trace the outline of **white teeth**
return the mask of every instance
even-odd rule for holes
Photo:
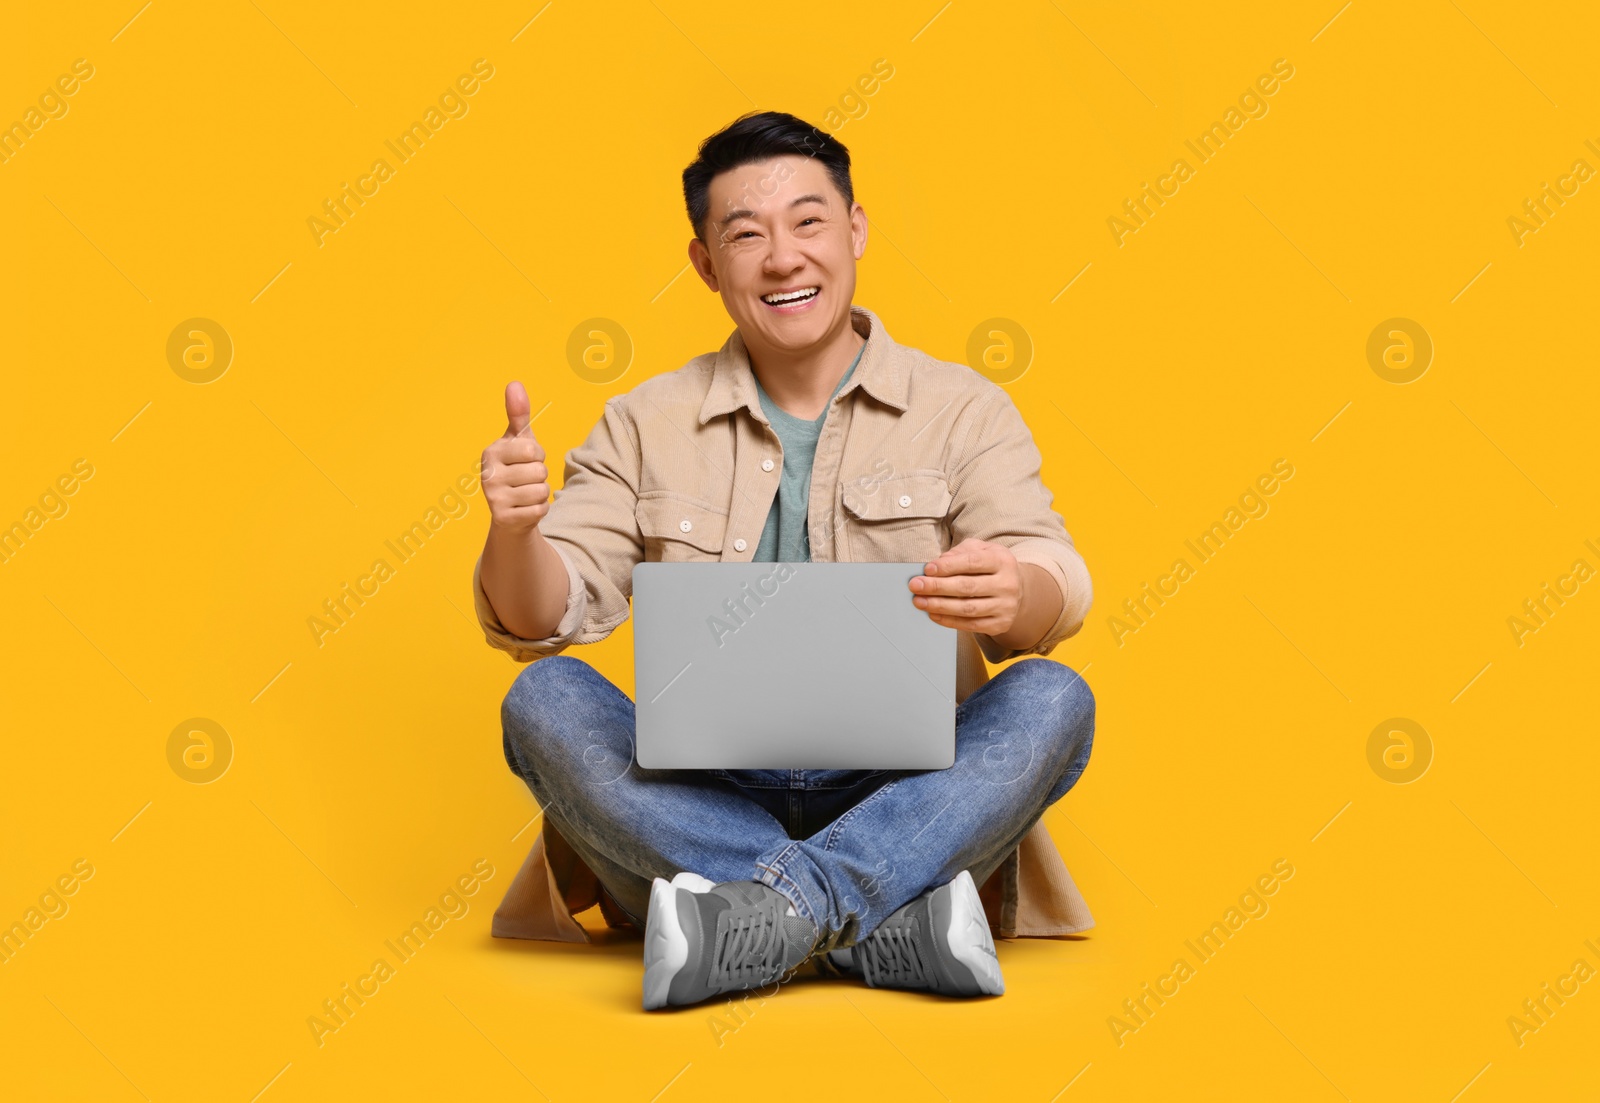
[[[806,299],[818,293],[819,287],[811,287],[787,293],[774,293],[762,296],[763,301],[773,305]]]

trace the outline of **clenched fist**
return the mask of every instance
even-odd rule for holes
[[[482,453],[480,480],[490,512],[492,526],[510,533],[526,534],[533,531],[550,508],[551,496],[544,452],[531,431],[530,400],[521,382],[511,382],[505,389],[505,403],[508,425],[504,435],[489,445]]]

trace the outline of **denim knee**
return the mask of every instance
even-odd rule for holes
[[[1021,676],[1027,679],[1042,709],[1043,721],[1038,736],[1041,751],[1049,757],[1057,780],[1050,799],[1052,803],[1066,793],[1085,769],[1092,749],[1095,726],[1096,703],[1092,691],[1079,673],[1064,664],[1044,658],[1034,658],[1014,664]]]
[[[502,703],[503,752],[508,766],[514,775],[527,779],[544,741],[553,728],[548,719],[560,708],[563,698],[569,698],[590,668],[586,662],[571,656],[553,655],[536,660],[528,665],[518,674]]]
[[[1056,763],[1056,787],[1051,793],[1051,802],[1058,800],[1073,786],[1090,762],[1090,752],[1094,747],[1094,692],[1080,674],[1069,666],[1049,660],[1029,661],[1053,669],[1037,672],[1045,687],[1046,716],[1050,717],[1046,739]]]

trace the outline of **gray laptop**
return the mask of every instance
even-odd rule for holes
[[[954,764],[957,630],[937,624],[913,604],[908,581],[924,571],[919,563],[830,563],[641,562],[632,571],[635,652],[636,760],[642,768],[803,769],[945,769]]]

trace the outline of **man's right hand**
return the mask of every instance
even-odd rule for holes
[[[533,531],[550,508],[551,498],[544,452],[531,431],[530,400],[521,382],[511,382],[505,389],[505,406],[508,422],[506,432],[482,452],[480,480],[490,512],[492,526],[508,533],[527,534]]]

